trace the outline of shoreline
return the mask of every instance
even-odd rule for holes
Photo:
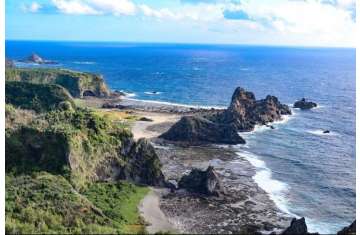
[[[160,205],[160,199],[162,194],[166,193],[164,189],[158,189],[151,187],[149,187],[150,190],[146,196],[142,200],[138,206],[138,209],[141,215],[147,223],[146,227],[146,231],[151,234],[162,232],[166,233],[171,232],[169,233],[174,233],[177,231],[174,227],[168,220],[168,219],[165,215],[161,210]]]
[[[152,142],[158,154],[163,165],[163,169],[165,176],[168,180],[179,180],[180,177],[194,167],[199,168],[206,168],[209,164],[214,165],[218,172],[219,172],[230,192],[229,198],[221,202],[210,198],[207,202],[197,202],[198,198],[191,195],[184,195],[183,192],[166,194],[151,194],[145,199],[143,203],[155,204],[146,206],[151,207],[155,207],[152,213],[141,213],[146,221],[152,224],[148,228],[149,232],[153,232],[157,229],[163,230],[165,222],[165,228],[169,228],[168,223],[172,224],[177,231],[200,233],[208,231],[214,232],[235,231],[235,227],[228,226],[230,219],[240,213],[242,217],[260,224],[264,222],[270,231],[283,228],[288,224],[291,216],[279,207],[273,199],[271,194],[266,189],[262,188],[254,178],[258,173],[258,169],[247,159],[239,156],[236,148],[212,145],[203,147],[185,148],[167,143],[156,137],[165,131],[185,114],[181,112],[162,112],[163,110],[158,103],[154,103],[147,101],[143,110],[139,104],[136,109],[128,108],[124,110],[131,110],[136,114],[152,119],[153,121],[149,122],[143,121],[136,121],[132,126],[132,131],[135,139],[142,138],[147,138]],[[212,228],[206,227],[207,225],[212,223],[213,218],[209,217],[209,211],[208,204],[213,206],[212,210],[220,210],[218,213],[222,216],[216,218],[218,225]],[[196,220],[190,215],[183,212],[177,212],[172,209],[183,206],[185,205],[189,206],[189,210],[195,210],[192,212],[203,215]],[[239,165],[238,171],[243,171],[240,176],[234,176],[239,173],[231,168],[231,164]],[[224,205],[232,216],[226,216],[220,209]],[[132,99],[132,102],[137,102],[144,106],[144,102]],[[282,120],[273,124],[282,124],[288,120]],[[220,160],[225,166],[216,166]],[[262,211],[266,214],[262,217],[258,211]],[[121,101],[118,103],[122,105],[129,103]],[[176,109],[177,105],[171,107],[171,109]],[[145,206],[142,203],[141,212]],[[248,133],[254,134],[256,130]],[[251,204],[251,209],[246,208]],[[243,186],[237,186],[240,182]],[[191,111],[196,113],[196,109]],[[230,178],[227,174],[231,174]],[[243,223],[239,221],[239,225]],[[224,157],[224,150],[226,153]]]

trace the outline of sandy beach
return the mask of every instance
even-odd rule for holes
[[[159,232],[171,232],[175,234],[176,230],[173,225],[169,222],[167,218],[160,208],[160,199],[162,194],[166,193],[166,189],[162,189],[150,188],[150,191],[141,202],[139,206],[139,210],[141,215],[149,225],[146,227],[147,233],[153,234]]]

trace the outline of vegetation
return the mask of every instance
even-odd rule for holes
[[[93,80],[87,80],[81,77],[88,75],[64,70],[32,69],[20,69],[6,68],[6,104],[5,108],[6,124],[5,148],[6,174],[6,234],[31,233],[111,234],[124,233],[144,233],[144,226],[137,209],[138,204],[148,191],[148,188],[120,180],[128,170],[135,169],[131,164],[138,164],[137,172],[129,172],[135,176],[142,173],[144,164],[151,165],[153,160],[157,164],[155,157],[150,159],[145,153],[145,164],[140,149],[128,156],[130,150],[128,146],[133,146],[132,134],[129,129],[128,123],[138,118],[130,114],[107,112],[96,109],[92,110],[84,107],[78,107],[65,87],[75,94],[82,94],[84,87],[89,88]],[[80,86],[73,86],[75,79]]]
[[[25,175],[16,177],[12,176],[6,176],[6,233],[55,233],[90,234],[143,233],[143,226],[136,209],[137,205],[147,192],[146,188],[135,186],[131,184],[123,182],[117,183],[94,183],[84,195],[79,194],[63,176],[54,175],[44,172],[41,172],[30,175]]]
[[[108,96],[109,92],[101,76],[89,73],[78,72],[69,70],[61,69],[54,69],[40,68],[36,69],[18,68],[13,68],[7,67],[5,73],[6,81],[18,81],[34,83],[39,84],[55,84],[60,85],[68,90],[70,94],[74,97],[82,97],[85,92],[87,95],[100,96]]]
[[[74,103],[71,97],[67,91],[62,87],[57,85],[47,84],[36,84],[12,81],[12,82],[7,81],[5,89],[6,95],[6,103],[24,109],[29,109],[34,110],[37,112],[42,112],[46,111],[53,110],[61,106],[68,109],[74,107]]]

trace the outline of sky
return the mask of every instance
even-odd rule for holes
[[[5,7],[6,31],[5,37],[9,40],[106,41],[137,42],[199,43],[210,44],[236,44],[259,45],[300,46],[355,47],[355,23],[356,13],[355,0],[5,0]]]

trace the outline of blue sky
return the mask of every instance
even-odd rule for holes
[[[238,44],[281,45],[304,46],[340,46],[351,47],[355,45],[355,0],[157,0],[14,0],[6,0],[6,39],[35,40],[109,41],[154,42],[203,43]]]

